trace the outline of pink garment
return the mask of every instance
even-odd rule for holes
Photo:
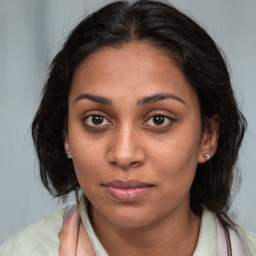
[[[82,224],[79,212],[79,206],[74,205],[70,208],[68,208],[64,216],[64,221],[63,226],[59,234],[60,245],[59,250],[59,256],[96,256],[92,245],[88,235],[84,228],[83,224]]]
[[[92,244],[88,235],[82,223],[79,211],[79,205],[74,205],[69,207],[65,213],[63,226],[59,234],[60,247],[59,248],[59,256],[96,256]],[[249,256],[250,253],[242,236],[238,229],[237,232],[230,230],[230,238],[232,246],[232,256]],[[227,249],[227,242],[224,229],[216,217],[217,243],[217,252],[216,256],[229,256]]]

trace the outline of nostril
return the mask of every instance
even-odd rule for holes
[[[135,167],[140,164],[139,163],[138,161],[131,162],[127,164],[123,163],[119,163],[115,161],[110,161],[110,164],[113,166],[118,167],[124,169],[128,169],[134,167]]]
[[[114,166],[117,166],[118,164],[118,163],[114,161],[110,161],[110,164]]]
[[[135,162],[132,162],[128,165],[132,166],[136,165],[140,162],[136,161],[133,161]]]

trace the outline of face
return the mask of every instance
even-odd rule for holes
[[[200,110],[197,95],[175,63],[166,53],[146,44],[140,43],[130,43],[119,48],[105,47],[100,49],[86,58],[75,70],[69,97],[68,131],[65,137],[65,150],[72,155],[76,175],[82,190],[91,203],[95,218],[101,218],[115,226],[124,227],[140,227],[154,224],[173,215],[177,212],[189,209],[190,188],[194,178],[197,164],[206,160],[202,156],[205,152],[207,145],[207,136],[201,130]]]

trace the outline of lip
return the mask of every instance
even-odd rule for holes
[[[119,180],[114,180],[103,184],[108,194],[114,198],[115,199],[122,202],[130,202],[135,200],[141,197],[147,193],[154,186],[151,184],[145,183],[140,181],[134,180],[123,181]]]

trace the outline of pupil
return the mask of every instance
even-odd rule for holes
[[[164,122],[164,117],[162,116],[155,116],[153,119],[154,123],[157,125],[162,125]]]
[[[96,125],[102,124],[103,122],[103,117],[102,116],[94,115],[92,118],[92,122]]]

